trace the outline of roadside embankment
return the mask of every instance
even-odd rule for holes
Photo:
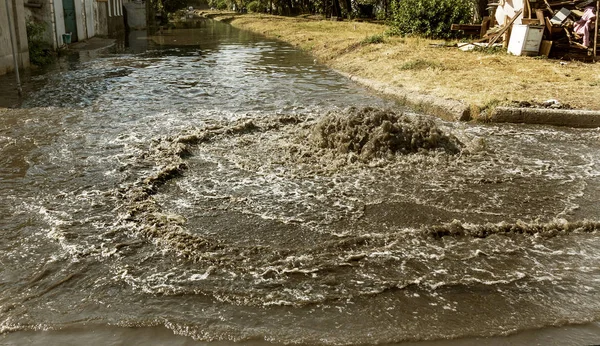
[[[226,21],[235,27],[248,30],[285,41],[312,54],[316,59],[356,81],[379,92],[397,97],[400,102],[419,110],[451,120],[468,120],[545,123],[572,126],[592,126],[599,123],[594,120],[600,113],[600,64],[574,61],[562,61],[536,57],[513,56],[501,51],[492,52],[484,51],[463,52],[446,42],[412,37],[390,36],[386,34],[388,27],[382,24],[363,22],[322,20],[315,17],[285,17],[257,14],[245,14],[210,12],[203,15],[214,19]],[[574,110],[554,109],[524,109],[518,112],[508,112],[497,107],[517,107],[523,101],[541,105],[549,99]],[[576,112],[579,110],[599,111],[595,112]]]

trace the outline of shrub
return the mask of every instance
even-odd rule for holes
[[[44,40],[44,35],[46,28],[43,23],[39,23],[32,21],[26,23],[30,63],[34,65],[42,67],[50,64],[56,60],[56,53],[51,45]]]
[[[260,3],[257,1],[253,1],[247,4],[247,10],[250,12],[259,12]]]
[[[371,44],[384,43],[385,41],[384,35],[380,34],[376,34],[376,35],[369,36],[362,40],[361,43],[361,44],[365,45],[367,44]]]
[[[227,10],[228,8],[227,2],[224,0],[219,0],[218,2],[217,0],[216,8],[219,10]]]
[[[461,24],[468,23],[473,18],[474,8],[472,2],[468,0],[392,0],[392,8],[391,25],[399,34],[406,35],[418,35],[430,38],[451,38],[457,34],[450,30],[452,23]]]
[[[168,13],[173,13],[179,10],[187,7],[187,0],[163,0],[162,3],[164,10]]]

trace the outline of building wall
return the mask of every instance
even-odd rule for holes
[[[147,24],[146,23],[146,5],[143,3],[129,2],[124,4],[127,16],[127,21],[126,25],[132,30],[142,30],[146,29]]]
[[[94,26],[96,35],[103,36],[108,36],[108,1],[99,0],[94,2],[94,11],[95,21]]]
[[[108,0],[109,8],[108,16],[109,36],[113,37],[125,33],[125,26],[123,12],[124,11],[123,6],[123,0]]]
[[[20,68],[25,68],[29,67],[29,58],[25,20],[25,12],[23,0],[5,0],[0,3],[0,74],[4,74],[14,70],[13,49],[12,51],[9,23],[9,19],[4,1],[8,1],[10,11],[16,39],[15,45],[18,52],[18,63]]]
[[[103,36],[113,37],[124,33],[125,27],[123,13],[123,0],[97,0],[94,7],[95,23],[95,29],[96,35]]]
[[[62,35],[66,33],[65,22],[63,0],[24,0],[31,2],[35,1],[42,4],[42,8],[32,7],[26,7],[26,16],[27,20],[34,20],[37,22],[42,22],[46,24],[46,42],[50,43],[56,49],[63,46],[64,44]],[[96,20],[95,5],[97,0],[75,0],[76,20],[76,24],[78,40],[84,40],[96,36]]]
[[[93,3],[96,1],[92,0],[86,0],[84,4],[84,9],[86,21],[86,29],[87,37],[90,38],[95,36],[95,26],[94,28],[95,18],[93,8]]]
[[[56,48],[56,40],[53,29],[55,19],[54,17],[53,2],[46,0],[28,1],[24,0],[28,3],[31,2],[40,6],[25,6],[25,19],[27,23],[31,21],[43,24],[45,28],[43,35],[44,41],[52,44],[52,46]]]
[[[96,0],[75,0],[77,30],[78,34],[78,40],[85,40],[95,36],[95,32],[94,25],[95,18],[93,14],[93,2]]]

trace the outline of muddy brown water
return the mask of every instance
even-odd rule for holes
[[[364,344],[444,345],[509,344],[600,344],[599,250],[600,130],[535,126],[449,123],[405,110],[351,83],[292,47],[209,21],[201,29],[168,32],[169,40],[146,41],[138,32],[128,48],[91,57],[72,58],[43,73],[26,77],[31,86],[17,109],[0,112],[0,344],[178,344],[183,345],[278,344],[339,345]],[[0,90],[5,102],[13,102],[9,81]]]

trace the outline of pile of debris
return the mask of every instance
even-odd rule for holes
[[[542,55],[560,58],[591,59],[596,57],[598,48],[598,24],[596,20],[598,16],[599,0],[557,0],[553,1],[545,0],[489,0],[498,2],[488,2],[488,8],[491,16],[484,17],[481,24],[452,24],[452,30],[460,30],[469,35],[478,37],[471,45],[463,45],[462,50],[470,49],[474,46],[482,46],[491,47],[502,43],[510,54],[531,56]]]

